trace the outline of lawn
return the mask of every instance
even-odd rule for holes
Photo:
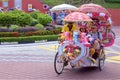
[[[83,4],[79,2],[81,1],[79,0],[44,0],[42,1],[50,6],[54,6],[60,4],[66,3],[70,3],[75,6],[78,7]],[[93,4],[94,3],[104,6],[106,8],[120,8],[120,3],[115,3],[111,2],[113,3],[107,2],[104,3],[103,0],[93,0]]]

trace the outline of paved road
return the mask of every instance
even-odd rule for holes
[[[107,60],[106,61],[104,70],[100,72],[97,68],[89,68],[73,69],[69,66],[64,70],[63,74],[59,75],[59,76],[55,73],[53,63],[54,57],[56,52],[57,42],[49,42],[47,43],[43,43],[27,44],[23,44],[17,45],[19,44],[13,45],[0,45],[0,79],[34,79],[43,79],[47,80],[51,79],[52,80],[54,79],[59,80],[57,79],[63,80],[67,80],[72,79],[70,80],[77,79],[87,80],[90,79],[120,79],[120,68],[119,70],[120,64],[120,53],[119,49],[116,49],[116,47],[113,51],[113,48],[117,45],[112,45],[114,46],[112,47],[106,49]]]
[[[53,42],[28,44],[19,44],[9,45],[0,45],[0,79],[7,79],[11,80],[16,79],[22,79],[20,80],[28,79],[37,80],[37,79],[41,80],[45,79],[46,80],[80,80],[78,79],[85,80],[106,80],[116,80],[114,79],[120,80],[120,46],[119,48],[120,42],[120,38],[118,34],[119,33],[119,29],[118,31],[116,27],[115,30],[117,33],[115,44],[111,47],[107,48],[105,48],[105,52],[107,56],[107,57],[104,70],[100,72],[97,68],[87,68],[73,69],[72,70],[70,66],[66,67],[62,74],[58,76],[55,72],[54,69],[53,63],[55,54],[57,50],[56,51],[57,46],[57,42]]]

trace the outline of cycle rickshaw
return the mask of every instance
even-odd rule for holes
[[[100,45],[100,47],[98,51],[96,52],[95,50],[94,54],[92,53],[93,54],[91,59],[90,57],[89,59],[90,53],[90,46],[91,46],[89,42],[88,44],[88,36],[85,36],[84,32],[82,35],[83,36],[82,43],[81,40],[80,42],[78,38],[79,34],[76,30],[74,33],[73,31],[73,40],[70,40],[68,35],[70,34],[67,32],[65,32],[65,38],[66,38],[64,41],[60,42],[59,46],[58,44],[58,50],[55,56],[54,63],[54,67],[55,71],[57,74],[61,74],[64,69],[65,65],[66,67],[66,62],[68,65],[69,63],[71,67],[74,68],[87,67],[94,66],[98,67],[100,71],[103,70],[104,66],[105,59],[104,46],[102,45]],[[67,16],[65,17],[64,21],[71,21],[69,20],[77,22],[81,21],[79,22],[84,21],[88,21],[86,22],[93,21],[87,16],[85,15],[87,14],[76,12],[72,12],[74,13],[71,13]],[[75,18],[72,17],[75,16]],[[69,16],[71,17],[68,17]],[[95,59],[92,59],[93,58]]]

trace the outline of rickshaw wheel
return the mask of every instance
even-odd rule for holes
[[[98,67],[100,71],[102,71],[104,67],[105,57],[105,55],[103,47],[101,47],[98,59]]]
[[[64,68],[64,59],[63,61],[62,56],[59,56],[58,53],[58,51],[55,56],[54,63],[54,67],[55,71],[57,74],[61,74]]]

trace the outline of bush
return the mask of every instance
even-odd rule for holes
[[[0,13],[0,24],[4,26],[9,26],[12,22],[12,15],[10,15],[6,13]]]
[[[15,10],[15,11],[3,13],[0,13],[0,24],[3,25],[8,26],[8,28],[11,24],[23,26],[28,25],[31,23],[32,19],[32,17],[28,14],[27,13]]]
[[[21,35],[17,32],[1,32],[0,35],[0,37],[19,37]]]
[[[58,36],[59,35],[48,35],[44,36],[35,36],[21,37],[12,37],[0,38],[0,42],[25,42],[23,41],[27,42],[28,40],[28,42],[33,41],[37,41],[44,40],[53,41],[57,40]]]
[[[28,32],[37,31],[38,29],[34,27],[22,27],[18,29],[18,32],[23,33]]]
[[[29,14],[25,13],[21,13],[18,17],[18,21],[20,26],[30,25],[31,21],[32,23],[32,18]]]
[[[0,37],[19,37],[26,36],[30,36],[41,35],[39,36],[43,35],[47,36],[45,35],[50,35],[59,34],[60,32],[60,30],[56,29],[50,31],[48,30],[40,30],[34,31],[30,30],[32,31],[28,30],[30,31],[23,29],[25,30],[21,31],[23,33],[15,32],[2,32],[0,33]]]
[[[119,3],[120,3],[120,0],[104,0],[107,2]]]
[[[19,31],[17,30],[21,27],[20,26],[16,25],[11,25],[10,28],[12,31]]]
[[[46,14],[39,14],[38,17],[38,22],[43,25],[45,25],[52,21],[52,20],[51,16],[50,16]]]
[[[31,13],[30,12],[30,16],[35,19],[37,19],[39,14],[41,13],[39,11],[35,11]]]
[[[37,19],[35,19],[33,18],[30,24],[30,26],[35,26],[37,23],[38,25],[38,23]]]
[[[52,30],[54,34],[60,34],[61,32],[61,30],[57,29],[53,29],[55,30]]]
[[[8,28],[0,28],[0,32],[12,32],[12,30]]]
[[[56,29],[61,31],[62,29],[62,27],[56,27]]]
[[[27,32],[22,35],[24,36],[28,36],[39,35],[39,32],[37,31],[33,32]]]
[[[38,29],[44,29],[44,26],[43,25],[39,23],[40,24],[36,24],[35,27]]]

